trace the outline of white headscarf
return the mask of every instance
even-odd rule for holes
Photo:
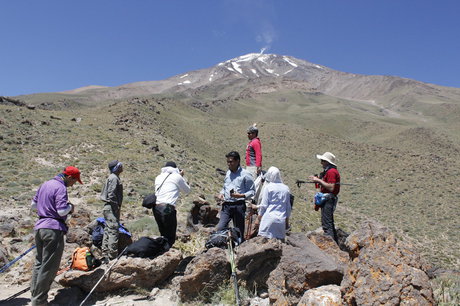
[[[265,174],[264,177],[267,182],[274,183],[283,183],[281,176],[280,170],[278,168],[271,166]]]

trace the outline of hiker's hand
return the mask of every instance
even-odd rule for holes
[[[184,171],[185,170],[181,169],[180,168],[179,173],[181,176],[184,176]]]
[[[216,200],[224,200],[224,195],[222,194],[218,194],[215,196]]]
[[[309,180],[313,182],[318,183],[322,180],[320,179],[316,176],[309,176]]]

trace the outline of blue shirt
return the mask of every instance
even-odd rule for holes
[[[255,189],[252,174],[239,166],[235,172],[228,170],[225,177],[224,184],[223,188],[220,193],[224,195],[224,200],[227,202],[234,202],[244,200],[241,198],[235,198],[230,196],[230,190],[233,189],[235,193],[240,193],[245,195],[245,199],[252,197],[255,193]]]

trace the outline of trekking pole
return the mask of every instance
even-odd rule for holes
[[[236,272],[236,267],[234,257],[234,253],[232,243],[231,229],[228,232],[228,247],[230,260],[231,268],[231,275],[233,279],[233,283],[235,294],[236,301],[236,305],[239,306],[241,305],[239,294],[238,284]]]
[[[125,252],[128,247],[128,245],[118,256],[113,264],[107,269],[103,275],[94,286],[85,298],[80,304],[79,306],[83,306],[84,304],[96,288],[99,284],[118,261]]]
[[[19,260],[36,247],[34,244],[33,246],[16,258],[10,262],[5,265],[0,269],[0,273],[3,273],[5,271],[16,262]]]
[[[301,184],[317,184],[314,182],[310,181],[296,180],[297,187],[300,188],[301,186]],[[345,185],[354,186],[357,184],[347,183],[333,183],[336,185]]]

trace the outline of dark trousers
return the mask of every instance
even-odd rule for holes
[[[175,242],[176,238],[177,222],[176,211],[174,206],[169,204],[157,204],[153,209],[153,213],[159,229],[161,236],[165,237],[168,241],[170,247],[172,247]]]
[[[220,219],[216,229],[221,230],[227,227],[231,219],[233,222],[233,226],[239,229],[243,238],[244,234],[245,226],[245,216],[246,206],[244,201],[239,201],[235,202],[223,202],[222,207],[220,214]]]
[[[334,212],[337,202],[338,198],[334,196],[334,197],[329,198],[326,202],[321,208],[321,217],[322,227],[325,234],[332,237],[334,241],[338,242],[338,238],[334,222],[334,215],[333,217]]]
[[[59,230],[49,229],[40,229],[35,232],[36,255],[35,264],[33,268],[33,272],[31,282],[31,299],[32,305],[47,305],[48,292],[57,272],[58,272],[60,263],[64,248],[64,232]]]

